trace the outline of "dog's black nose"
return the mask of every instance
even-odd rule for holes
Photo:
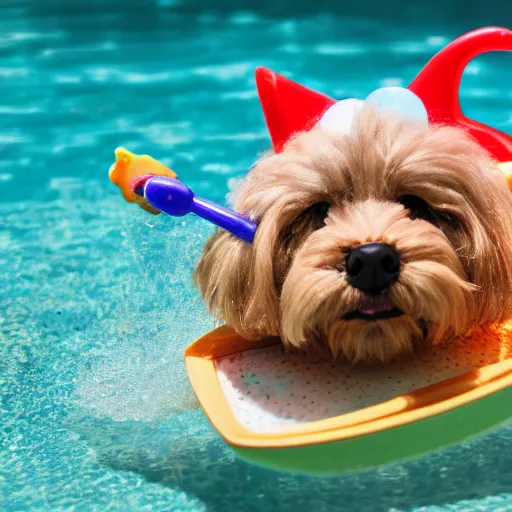
[[[400,258],[398,253],[393,246],[383,243],[370,243],[351,249],[346,260],[346,264],[347,280],[350,285],[367,293],[375,294],[380,292],[389,287],[392,283],[398,279],[400,272]]]

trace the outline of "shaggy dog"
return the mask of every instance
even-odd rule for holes
[[[467,334],[475,326],[498,322],[512,316],[512,198],[504,177],[488,154],[461,129],[439,125],[426,128],[363,109],[349,134],[337,135],[318,128],[296,135],[279,154],[268,154],[256,163],[235,195],[235,210],[257,221],[258,227],[253,244],[248,244],[219,229],[208,241],[195,272],[195,281],[210,311],[246,338],[280,337],[286,347],[305,349],[318,344],[329,347],[333,356],[353,361],[386,361],[426,343],[434,344]]]

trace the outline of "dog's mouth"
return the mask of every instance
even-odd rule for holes
[[[367,297],[358,308],[350,312],[342,317],[346,320],[361,319],[361,320],[372,321],[387,319],[398,317],[403,315],[403,312],[392,303],[390,299],[385,296],[382,295],[374,297]]]

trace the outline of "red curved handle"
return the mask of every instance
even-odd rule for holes
[[[512,51],[512,32],[506,29],[497,27],[488,27],[465,34],[448,45],[431,59],[408,88],[416,93],[422,100],[429,114],[429,120],[433,122],[455,124],[467,129],[479,142],[486,149],[500,162],[512,160],[512,137],[493,128],[465,117],[461,110],[459,100],[459,91],[461,78],[465,68],[470,61],[481,54],[493,51]]]

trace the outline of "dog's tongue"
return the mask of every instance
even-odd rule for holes
[[[361,306],[360,310],[363,314],[372,315],[376,314],[380,312],[389,311],[395,307],[391,301],[387,298],[381,297],[371,303]]]

